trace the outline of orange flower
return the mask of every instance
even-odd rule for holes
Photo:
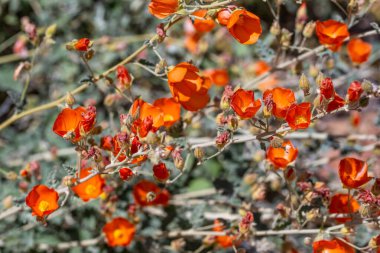
[[[320,102],[324,101],[322,100],[324,99],[328,100],[330,99],[334,96],[335,92],[335,91],[332,80],[331,78],[325,78],[322,82],[319,88],[320,88],[320,95],[321,93]]]
[[[90,200],[91,199],[97,198],[99,195],[103,193],[103,188],[105,184],[105,180],[98,174],[99,175],[94,176],[90,179],[73,187],[72,188],[72,189],[82,200],[86,202]],[[81,169],[80,175],[80,179],[86,178],[87,176],[91,174],[92,167],[91,169],[90,167],[88,168]]]
[[[368,173],[368,166],[366,162],[355,158],[349,157],[342,159],[339,164],[339,174],[341,181],[346,188],[358,188],[363,185],[369,182],[372,178],[368,176],[367,171]]]
[[[157,107],[162,111],[163,115],[164,125],[165,127],[169,127],[171,126],[180,119],[180,110],[181,112],[180,104],[176,102],[173,98],[161,98],[154,101],[153,106]]]
[[[96,118],[96,111],[95,107],[91,106],[87,108],[82,107],[78,107],[75,109],[67,108],[63,109],[57,117],[54,123],[53,127],[53,131],[58,135],[66,139],[69,139],[74,142],[79,141],[82,137],[82,133],[86,133],[90,132],[95,124]]]
[[[187,33],[185,36],[185,46],[187,50],[193,54],[195,54],[198,52],[199,48],[199,42],[201,39],[203,35],[202,34],[198,32],[193,32],[195,33]]]
[[[216,242],[220,247],[225,248],[233,247],[236,236],[228,235],[224,235],[222,236],[216,236],[215,239]],[[224,227],[222,223],[217,218],[214,222],[214,224],[213,231],[218,232],[222,232],[224,231]]]
[[[316,34],[321,44],[327,46],[330,50],[335,51],[339,50],[345,39],[349,37],[350,35],[348,31],[348,28],[346,24],[333,20],[328,20],[323,22],[319,21],[316,22]]]
[[[193,13],[192,15],[200,18],[195,18],[193,24],[195,29],[200,32],[209,32],[215,27],[215,23],[211,17],[209,16],[208,15],[207,10],[203,9],[202,10],[198,10]]]
[[[147,103],[141,99],[136,99],[132,105],[130,111],[132,116],[135,116],[138,111],[139,119],[134,122],[134,129],[138,132],[140,137],[145,137],[151,131],[155,132],[160,127],[164,125],[164,114],[160,108]]]
[[[219,24],[223,26],[227,26],[229,20],[231,16],[231,11],[228,9],[224,9],[220,10],[217,14],[217,20]]]
[[[252,44],[256,43],[258,39],[262,32],[262,30],[260,22],[260,18],[248,11],[244,9],[240,9],[234,11],[231,15],[230,19],[228,21],[227,27],[231,35],[239,42],[243,44]]]
[[[348,101],[351,102],[355,102],[359,100],[361,95],[364,91],[360,82],[358,81],[353,81],[350,85],[347,95],[348,95]]]
[[[193,111],[197,111],[205,107],[209,101],[209,96],[207,93],[211,85],[211,81],[209,78],[200,76],[198,73],[200,71],[196,67],[189,63],[184,62],[175,66],[168,74],[168,79],[169,87],[173,96],[186,110]]]
[[[366,42],[359,38],[355,38],[350,40],[347,46],[348,54],[352,62],[359,64],[363,63],[367,61],[370,55],[372,50],[372,46],[371,44]]]
[[[255,115],[260,108],[261,107],[261,103],[260,99],[256,100],[254,99],[254,95],[253,91],[249,91],[241,89],[237,89],[231,98],[231,106],[234,111],[238,115],[243,119],[249,119],[255,116]]]
[[[119,246],[128,246],[133,239],[135,234],[135,226],[126,219],[121,217],[119,217],[115,218],[106,224],[105,225],[102,230],[106,237],[107,244],[112,247]]]
[[[342,107],[346,104],[344,99],[341,97],[336,93],[334,93],[334,98],[328,105],[326,110],[327,112],[331,112],[337,109]]]
[[[289,109],[291,105],[295,103],[295,96],[293,91],[292,90],[280,87],[276,87],[276,88],[270,90],[266,90],[263,95],[263,99],[265,104],[275,117],[280,118],[285,118]]]
[[[25,200],[26,204],[32,209],[32,215],[35,215],[39,217],[43,217],[48,215],[52,213],[59,208],[58,202],[59,196],[57,192],[53,189],[46,187],[48,186],[42,185],[36,185],[32,189],[27,196]]]
[[[160,163],[153,166],[153,174],[155,179],[160,182],[164,183],[169,179],[170,175],[170,173],[165,164],[166,163]]]
[[[162,19],[163,19],[176,12],[178,8],[179,4],[178,5],[178,0],[151,0],[151,3],[150,3],[148,8],[150,13],[157,18]]]
[[[91,41],[87,38],[83,38],[79,39],[79,40],[75,42],[73,46],[74,46],[75,50],[80,51],[88,51],[88,50],[91,46]]]
[[[162,189],[152,182],[145,180],[143,180],[133,186],[133,194],[135,202],[139,205],[142,206],[167,205],[169,201],[170,196],[169,192],[165,189]]]
[[[305,129],[309,127],[311,118],[311,104],[307,102],[303,102],[305,103],[297,104],[293,104],[289,109],[287,113],[286,120],[290,127],[294,130],[301,129]]]
[[[113,137],[109,135],[105,136],[104,135],[101,139],[101,142],[100,147],[105,150],[110,151],[112,151],[113,147]]]
[[[323,240],[315,241],[313,244],[313,253],[355,253],[355,251],[352,247],[338,239],[333,239],[331,240]]]
[[[298,149],[293,146],[292,142],[288,140],[283,142],[282,147],[278,148],[273,148],[275,147],[270,146],[267,151],[267,159],[277,168],[286,168],[287,165],[295,160],[298,154]]]
[[[229,84],[230,81],[228,73],[226,69],[210,69],[208,70],[203,71],[203,72],[204,75],[210,78],[212,83],[218,86],[224,86],[228,84]]]
[[[267,73],[271,68],[268,64],[268,63],[262,60],[260,60],[251,65],[254,72],[255,76],[259,77],[260,76]],[[257,84],[258,89],[262,91],[264,91],[267,89],[273,88],[277,85],[278,81],[274,75],[270,75],[264,79]]]
[[[331,199],[329,209],[329,213],[332,214],[348,214],[356,212],[359,210],[359,203],[352,197],[354,196],[350,196],[347,194],[335,194]],[[344,223],[352,220],[348,217],[346,218],[336,218],[335,220],[339,223]]]

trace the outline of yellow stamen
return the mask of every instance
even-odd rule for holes
[[[85,190],[86,194],[92,195],[90,194],[92,194],[96,191],[96,187],[95,186],[91,184],[92,185],[88,185]]]
[[[42,212],[44,212],[48,210],[49,208],[49,202],[43,200],[42,202],[41,200],[38,206],[39,210]]]

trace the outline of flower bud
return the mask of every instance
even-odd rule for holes
[[[71,187],[74,183],[73,179],[75,179],[71,176],[65,176],[62,180],[62,184],[68,187]]]
[[[202,160],[204,156],[204,152],[202,148],[197,147],[197,148],[194,149],[194,155],[198,160]]]
[[[71,108],[75,103],[75,99],[73,95],[69,92],[68,91],[65,98],[65,102],[67,106]]]
[[[304,96],[306,96],[310,95],[310,83],[308,79],[304,73],[302,73],[302,74],[299,81],[299,88],[304,92]]]
[[[308,22],[305,26],[303,30],[303,36],[306,38],[311,38],[313,36],[316,24],[314,21],[309,21],[311,22]]]
[[[314,65],[310,65],[309,70],[309,75],[315,79],[317,77],[319,73],[319,69]]]
[[[278,21],[274,21],[270,28],[270,33],[275,36],[276,36],[280,35],[281,31],[281,28]]]
[[[325,78],[324,74],[321,72],[319,72],[316,78],[316,83],[318,87],[321,86],[321,85]]]
[[[292,33],[287,30],[288,29],[283,28],[281,31],[281,34],[280,43],[282,47],[287,48],[290,46],[291,39],[292,37]]]
[[[270,118],[272,114],[270,110],[269,111],[268,106],[265,105],[263,109],[263,114],[264,118]]]
[[[239,120],[236,118],[238,117],[232,116],[231,115],[228,119],[228,129],[233,132],[237,130],[239,125]]]
[[[186,241],[182,238],[178,238],[180,239],[173,240],[170,245],[170,247],[174,250],[172,251],[179,252],[183,251],[183,250],[186,244]]]
[[[230,135],[228,131],[223,131],[225,132],[220,133],[216,138],[215,142],[218,149],[222,149],[228,142],[230,138]]]
[[[369,94],[372,94],[373,92],[373,85],[370,81],[366,80],[365,79],[362,83],[362,87],[365,92]]]
[[[285,171],[284,172],[284,177],[286,181],[290,182],[295,180],[296,179],[296,175],[295,170],[293,167],[287,167]]]
[[[15,171],[9,171],[11,172],[7,172],[6,177],[8,180],[13,181],[17,180],[18,176],[17,173],[13,172]]]
[[[86,52],[85,52],[84,56],[87,61],[91,60],[93,57],[95,53],[95,50],[91,49],[89,50]]]
[[[157,134],[158,133],[155,133],[151,131],[150,130],[145,138],[145,142],[148,144],[153,145],[159,144],[160,140],[160,139]]]
[[[335,66],[335,60],[333,58],[329,58],[326,62],[326,66],[329,70],[333,70]]]
[[[309,244],[310,246],[312,242],[312,238],[308,236],[306,237],[305,237],[303,241],[305,245],[309,246]]]

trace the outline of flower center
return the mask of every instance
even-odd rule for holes
[[[119,239],[121,239],[123,236],[123,231],[120,229],[116,229],[113,233],[114,238]]]
[[[301,116],[296,116],[295,120],[297,125],[307,123],[308,122],[306,118],[307,117]]]
[[[42,202],[41,200],[38,207],[41,212],[44,212],[49,209],[49,204],[48,202],[43,200]]]
[[[96,187],[95,186],[91,184],[92,185],[88,185],[85,190],[86,194],[92,195],[90,194],[92,194],[96,191]]]

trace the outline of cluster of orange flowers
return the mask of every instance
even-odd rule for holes
[[[148,159],[147,153],[141,152],[149,149],[149,145],[158,130],[172,127],[181,118],[181,107],[188,111],[197,111],[206,107],[210,100],[208,92],[212,84],[226,87],[221,103],[223,110],[242,120],[253,120],[261,109],[265,117],[273,117],[280,121],[285,121],[292,130],[307,129],[312,121],[312,104],[308,102],[297,103],[294,92],[290,89],[279,87],[264,90],[262,99],[255,99],[254,91],[237,88],[234,92],[229,85],[230,79],[226,69],[212,69],[201,72],[196,66],[186,61],[168,68],[167,76],[171,97],[157,99],[151,104],[139,98],[134,101],[127,115],[120,115],[120,122],[122,131],[114,136],[103,136],[99,146],[103,151],[107,151],[121,162],[126,161],[130,164],[139,165]],[[230,6],[213,13],[203,9],[192,12],[194,32],[188,34],[195,43],[204,33],[212,31],[217,23],[226,27],[231,35],[241,44],[255,44],[262,33],[260,18],[243,8]],[[65,108],[58,114],[52,129],[57,135],[78,145],[94,132],[96,121],[96,109],[92,106],[85,108],[80,106],[76,108]],[[73,192],[85,202],[103,195],[106,182],[103,176],[93,171],[93,168],[85,166],[68,184]],[[342,107],[348,103],[358,102],[364,92],[361,83],[357,81],[351,83],[345,99],[338,95],[330,78],[324,78],[319,85],[319,102],[325,106],[325,111],[330,112]],[[25,202],[32,210],[32,214],[43,219],[59,208],[59,192],[44,185],[37,185],[29,193]],[[339,175],[344,188],[357,189],[368,183],[372,178],[368,176],[368,165],[363,161],[353,158],[344,158],[339,165]],[[316,22],[316,33],[320,43],[333,51],[339,50],[350,35],[346,24],[333,20]],[[170,195],[168,191],[147,180],[142,180],[133,186],[133,197],[136,204],[141,207],[155,205],[165,205],[169,203]],[[128,246],[136,233],[135,224],[122,217],[116,217],[102,228],[109,246]],[[267,149],[266,157],[275,169],[286,170],[288,166],[296,160],[299,151],[290,140],[286,140],[277,145],[272,145]],[[359,204],[351,195],[339,193],[333,196],[329,208],[330,214],[346,214],[359,211]],[[371,45],[358,38],[354,38],[348,41],[347,50],[352,63],[359,64],[367,61],[372,49]],[[149,12],[156,17],[162,19],[180,11],[179,0],[150,0]],[[352,248],[338,239],[317,241],[313,245],[314,252],[353,252]],[[168,182],[171,172],[161,160],[152,166],[153,177],[160,183]],[[133,80],[125,66],[119,66],[116,71],[117,79],[122,90],[129,88]],[[76,50],[82,52],[88,51],[92,44],[89,39],[84,38],[73,42],[71,46]],[[231,247],[237,237],[230,235],[216,236],[216,242],[222,247]],[[121,180],[130,180],[135,174],[132,168],[124,167],[118,170]],[[99,149],[94,148],[86,153],[89,157],[98,156],[99,163],[110,164],[101,157]],[[222,224],[216,219],[213,231],[224,231]],[[342,223],[352,220],[348,218],[337,218],[336,221]],[[166,151],[172,153],[175,147],[167,146]],[[228,140],[229,135],[222,135],[219,139]],[[265,71],[269,71],[269,66],[265,65]]]
[[[316,33],[320,43],[328,48],[333,51],[338,51],[341,47],[344,42],[349,39],[350,35],[347,25],[344,23],[339,22],[335,20],[328,20],[323,22],[319,21],[316,22]],[[372,48],[371,44],[368,43],[359,38],[354,38],[349,41],[347,46],[348,54],[350,58],[353,63],[360,64],[366,62],[371,54]]]

